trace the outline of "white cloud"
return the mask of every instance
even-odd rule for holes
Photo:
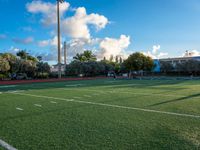
[[[26,6],[26,7],[28,11],[29,12],[35,14],[41,13],[42,15],[42,17],[41,22],[45,25],[49,25],[56,24],[57,22],[56,6],[57,5],[49,2],[45,2],[38,0],[40,1],[32,1],[31,3],[27,3]],[[67,2],[65,2],[60,4],[60,15],[62,18],[64,14],[69,8],[70,4]]]
[[[41,40],[43,41],[38,41],[38,46],[41,47],[45,47],[49,45],[49,40]]]
[[[155,54],[159,51],[157,50],[160,50],[161,46],[159,45],[155,45],[154,44],[152,53]]]
[[[83,38],[88,39],[91,37],[90,32],[88,25],[94,25],[98,31],[99,30],[105,28],[105,27],[108,23],[108,19],[104,16],[97,14],[92,13],[92,14],[87,15],[86,10],[84,7],[80,7],[76,9],[76,11],[75,15],[62,21],[61,26],[62,24],[62,30],[64,33],[64,34],[69,36],[73,38]]]
[[[168,54],[168,53],[163,52],[159,52],[159,51],[161,47],[160,45],[154,45],[152,49],[152,51],[143,52],[143,54],[152,58],[153,59],[158,59],[163,58],[169,55]]]
[[[168,56],[168,53],[164,52],[166,53],[161,52],[158,54],[158,58],[162,58]]]
[[[78,38],[83,38],[87,39],[91,38],[90,32],[89,25],[93,25],[97,30],[103,29],[109,22],[107,18],[105,16],[93,13],[91,14],[87,14],[86,10],[84,7],[80,7],[76,9],[75,10],[74,8],[75,12],[74,16],[66,18],[64,16],[65,12],[69,9],[70,4],[66,2],[60,4],[61,26],[62,35],[77,39]],[[31,3],[27,3],[26,7],[27,7],[28,12],[35,14],[42,14],[42,18],[41,21],[44,25],[48,26],[50,25],[54,25],[58,22],[57,21],[56,4],[55,4],[48,2],[43,2],[39,0],[40,1],[32,1]]]
[[[181,56],[186,57],[191,57],[196,56],[200,56],[200,52],[197,50],[188,50]]]
[[[100,44],[100,53],[99,57],[102,58],[104,57],[109,58],[111,55],[115,56],[123,54],[125,49],[130,45],[130,37],[125,35],[121,35],[119,39],[109,38],[108,37],[101,41]]]
[[[30,43],[34,42],[34,38],[32,37],[28,37],[23,39],[21,38],[15,38],[11,39],[16,43],[21,44],[32,44]]]
[[[55,36],[51,39],[38,41],[38,46],[42,47],[51,46],[55,47],[56,49],[57,45],[57,41],[58,43],[57,38],[57,36]],[[61,42],[61,46],[62,48],[62,44]],[[62,37],[61,40],[62,42]]]

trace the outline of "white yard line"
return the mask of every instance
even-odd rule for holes
[[[23,109],[18,107],[16,107],[16,110],[23,111]]]
[[[58,103],[54,101],[50,101],[50,103],[55,104],[56,104]]]
[[[34,106],[38,107],[42,107],[42,105],[38,104],[34,104]]]
[[[18,150],[4,141],[0,139],[0,146],[6,149],[7,150]]]
[[[84,97],[92,98],[91,97],[93,96],[88,95],[84,95]]]
[[[124,106],[116,105],[101,103],[92,102],[84,101],[77,100],[71,99],[59,98],[46,96],[42,96],[30,94],[20,93],[11,93],[13,94],[25,96],[37,97],[38,98],[52,99],[65,101],[70,102],[81,103],[93,105],[102,106],[116,108],[124,109],[133,110],[141,111],[146,112],[156,113],[169,115],[178,116],[186,117],[195,118],[200,118],[200,115],[184,114],[180,113],[176,113],[172,112],[162,111],[147,109],[132,107]]]

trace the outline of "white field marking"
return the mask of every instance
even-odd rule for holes
[[[75,99],[81,99],[81,97],[72,97]]]
[[[84,95],[84,97],[92,98],[91,97],[93,96],[88,95]]]
[[[24,92],[24,90],[10,90],[6,92],[9,93],[13,93],[20,92]]]
[[[59,98],[46,96],[42,96],[30,94],[20,93],[11,93],[13,94],[25,96],[37,97],[38,98],[52,99],[65,101],[69,102],[80,103],[94,105],[108,107],[123,109],[134,110],[146,112],[156,113],[169,115],[178,116],[194,118],[200,118],[200,115],[185,114],[179,113],[170,112],[164,111],[154,110],[150,109],[146,109],[134,107],[130,107],[126,106],[116,105],[101,103],[91,102],[87,101],[83,101],[71,99]]]
[[[23,111],[23,109],[18,107],[16,107],[16,110]]]
[[[95,93],[91,95],[98,96],[101,94]]]
[[[9,85],[5,86],[0,86],[0,88],[5,88],[16,87],[18,85]]]
[[[1,95],[3,93],[1,92],[0,92]]]
[[[58,103],[54,101],[50,101],[50,103],[55,104],[56,104]]]
[[[34,104],[34,106],[38,107],[42,107],[42,105],[38,104]]]
[[[7,150],[18,150],[4,141],[0,139],[0,146],[1,146]]]

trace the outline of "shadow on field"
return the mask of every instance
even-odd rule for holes
[[[155,106],[166,104],[170,103],[174,103],[175,102],[187,100],[193,98],[200,97],[200,93],[196,94],[195,94],[183,97],[171,100],[163,102],[158,103],[151,105],[150,106],[150,107]]]
[[[150,140],[145,144],[148,146],[144,149],[161,149],[170,150],[168,149],[174,150],[178,150],[181,146],[184,149],[197,149],[197,146],[189,140],[186,140],[184,137],[165,126],[158,126],[152,130],[150,135],[151,137],[147,138]],[[152,139],[159,139],[157,140],[151,140]],[[150,138],[153,137],[155,138]]]

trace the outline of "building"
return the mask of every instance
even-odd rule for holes
[[[189,60],[196,60],[200,61],[200,56],[192,56],[188,55],[188,56],[181,57],[169,58],[158,59],[154,59],[155,69],[154,67],[154,72],[160,72],[160,62],[168,62],[172,64],[174,66],[176,66],[176,64],[185,62]]]
[[[51,72],[53,73],[57,73],[59,69],[59,67],[57,63],[56,65],[52,65],[50,69]],[[61,70],[62,74],[65,74],[65,67],[66,65],[65,64],[61,64]]]

